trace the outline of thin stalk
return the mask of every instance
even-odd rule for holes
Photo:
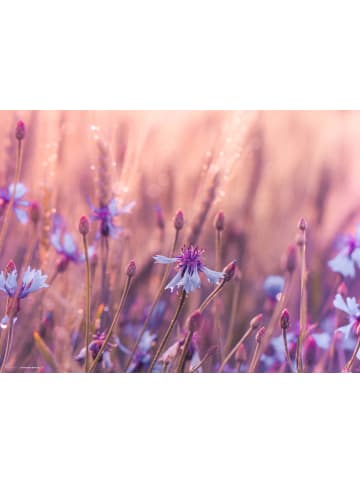
[[[4,220],[0,232],[0,254],[1,254],[5,237],[10,219],[13,205],[15,200],[16,190],[18,184],[20,179],[20,175],[22,162],[22,142],[23,141],[19,140],[17,146],[16,162],[14,183],[14,188],[8,205],[5,211],[4,216]]]
[[[248,372],[253,373],[255,369],[255,367],[256,359],[257,359],[261,344],[260,342],[256,342],[256,345],[250,362]]]
[[[13,316],[10,316],[8,321],[8,325],[6,342],[5,351],[0,370],[1,374],[2,373],[6,370],[6,365],[10,351],[12,339],[13,329]]]
[[[88,243],[86,234],[82,235],[85,259],[86,277],[86,289],[85,312],[85,340],[86,346],[85,344],[86,349],[85,360],[85,372],[88,372],[89,366],[89,352],[90,334],[91,312],[91,276],[89,259],[88,252]]]
[[[144,322],[143,326],[137,338],[125,367],[125,371],[127,371],[131,363],[136,351],[143,336],[147,328],[155,308],[160,298],[163,291],[166,280],[170,269],[170,265],[166,265],[163,276],[152,304]],[[176,230],[175,237],[173,243],[172,249],[171,250],[170,257],[173,257],[177,246],[179,234],[179,230]]]
[[[192,373],[198,370],[207,360],[214,352],[214,349],[218,347],[211,346],[205,354],[204,356],[196,366],[192,368],[190,372]]]
[[[233,348],[224,359],[222,362],[218,371],[220,373],[222,372],[226,364],[236,352],[239,347],[249,336],[252,333],[253,329],[254,328],[250,327],[248,329],[238,342],[236,344]]]
[[[101,239],[100,250],[101,248],[102,268],[101,293],[102,302],[106,304],[107,304],[107,270],[109,254],[109,242],[107,237],[102,236]]]
[[[257,354],[257,358],[255,362],[254,369],[255,370],[260,358],[262,354],[266,348],[273,334],[275,328],[279,319],[279,317],[285,305],[286,300],[290,291],[292,279],[292,273],[289,274],[285,281],[285,285],[284,290],[280,297],[280,298],[275,307],[267,328],[264,337],[262,345],[261,343],[261,348]]]
[[[180,360],[176,369],[176,373],[181,373],[184,371],[186,360],[187,353],[192,339],[193,333],[194,332],[189,331],[186,336],[183,346],[182,354],[181,355]]]
[[[199,309],[200,312],[203,312],[205,309],[223,288],[226,282],[224,279],[223,279],[219,285],[213,290],[203,302],[200,306]]]
[[[222,339],[221,326],[219,314],[218,305],[216,302],[214,306],[215,329],[217,338],[218,339],[219,349],[220,363],[223,358],[223,344]],[[222,231],[216,228],[216,241],[215,239],[216,249],[215,262],[216,270],[219,271],[221,270],[221,263],[222,241]]]
[[[52,368],[55,373],[59,373],[59,368],[57,363],[53,354],[39,333],[35,330],[33,334],[33,338],[36,346],[42,356],[48,365]]]
[[[240,292],[240,280],[235,280],[237,281],[234,287],[234,293],[232,298],[232,302],[230,318],[228,332],[225,345],[225,351],[229,350],[232,339],[234,330],[235,320],[236,317],[239,298]]]
[[[304,369],[303,364],[302,354],[303,348],[303,343],[305,338],[306,332],[307,310],[307,299],[306,282],[307,278],[306,265],[306,233],[304,229],[303,234],[303,241],[300,247],[301,257],[301,277],[300,300],[300,330],[298,343],[297,350],[297,354],[296,361],[298,372],[303,372]]]
[[[288,347],[286,332],[286,329],[282,329],[282,335],[283,339],[284,347],[285,352],[286,360],[291,371],[291,372],[295,371],[293,369],[291,360]]]
[[[119,318],[123,307],[127,298],[131,282],[132,276],[128,276],[126,282],[122,295],[118,308],[115,314],[109,329],[107,335],[98,352],[94,360],[89,369],[89,373],[91,373],[96,369],[97,364],[106,348],[107,344],[111,337],[112,333]]]
[[[360,336],[359,336],[355,347],[350,359],[346,366],[347,371],[351,371],[353,365],[358,352],[360,348]]]
[[[166,344],[175,325],[179,315],[184,305],[186,297],[186,291],[182,289],[180,300],[174,316],[170,322],[168,327],[164,335],[159,344],[155,354],[153,357],[149,367],[148,372],[152,372],[156,362],[158,359],[165,345]]]

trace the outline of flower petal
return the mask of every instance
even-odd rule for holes
[[[156,255],[152,257],[155,261],[155,263],[168,264],[176,262],[178,260],[175,258],[171,258],[161,255]]]
[[[209,282],[216,284],[218,284],[223,277],[224,277],[224,273],[222,272],[215,271],[210,269],[205,266],[202,266],[200,269],[205,275]]]

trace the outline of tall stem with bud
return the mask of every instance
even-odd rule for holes
[[[298,372],[303,372],[303,345],[306,333],[307,313],[307,299],[306,282],[307,278],[306,257],[306,230],[307,228],[305,220],[302,217],[298,224],[299,232],[297,243],[299,247],[300,253],[301,284],[300,289],[300,329],[298,342],[297,349],[297,353],[296,360]]]
[[[24,122],[20,120],[17,123],[15,131],[15,136],[17,140],[17,149],[16,158],[15,173],[13,185],[13,190],[11,194],[10,200],[4,215],[4,220],[0,232],[0,254],[1,254],[10,218],[15,200],[17,187],[20,179],[21,168],[22,160],[22,143],[25,136],[26,131]]]
[[[89,366],[89,354],[90,332],[91,303],[91,275],[89,259],[88,252],[88,243],[87,238],[90,228],[89,221],[86,216],[81,216],[79,223],[79,231],[82,236],[83,241],[84,253],[85,257],[86,279],[86,288],[85,311],[85,347],[86,351],[85,358],[85,372],[88,372]]]
[[[142,328],[137,338],[125,367],[125,371],[127,371],[129,367],[141,340],[147,328],[150,321],[151,317],[164,289],[170,267],[169,265],[166,265],[161,281],[154,299],[145,320]],[[175,233],[173,244],[170,253],[170,257],[174,256],[177,247],[179,236],[179,231],[183,228],[184,222],[184,218],[183,213],[180,209],[176,214],[174,219],[174,223]]]

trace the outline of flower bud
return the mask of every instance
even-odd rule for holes
[[[262,340],[266,330],[265,331],[265,326],[262,326],[257,332],[255,336],[256,343],[260,344]]]
[[[343,297],[347,297],[348,295],[348,290],[346,285],[343,281],[338,287],[337,289],[337,293],[343,296]]]
[[[307,224],[304,218],[301,218],[299,221],[298,225],[298,229],[301,231],[305,231],[307,228]]]
[[[233,277],[235,273],[236,265],[237,261],[235,260],[231,262],[224,268],[223,272],[224,276],[223,278],[225,282],[226,282],[230,281]]]
[[[161,208],[159,207],[157,207],[156,210],[156,217],[157,225],[160,230],[163,230],[165,227],[165,223],[163,213]]]
[[[29,210],[29,215],[31,220],[35,225],[39,222],[40,216],[40,208],[38,203],[34,201],[34,202],[31,203]]]
[[[280,321],[280,326],[282,330],[286,330],[289,328],[290,324],[290,318],[289,313],[287,309],[284,309],[281,314]]]
[[[69,259],[66,255],[62,255],[57,261],[56,264],[56,268],[58,273],[60,273],[64,272],[67,268],[69,263]]]
[[[216,216],[214,222],[215,229],[219,231],[223,231],[225,226],[225,219],[223,211],[219,211]]]
[[[183,228],[184,222],[184,216],[182,210],[178,210],[176,214],[174,220],[174,226],[177,231],[179,231]]]
[[[7,275],[17,270],[16,266],[13,260],[11,259],[7,264],[5,268],[5,274]]]
[[[187,320],[186,325],[188,330],[192,333],[199,331],[201,325],[202,319],[202,314],[200,310],[196,310],[191,314]]]
[[[263,314],[261,313],[252,318],[250,322],[250,326],[252,330],[253,330],[257,329],[260,325],[260,323],[263,317]]]
[[[79,223],[79,231],[81,235],[85,236],[89,233],[90,227],[88,218],[85,216],[81,216]]]
[[[129,277],[131,277],[135,275],[136,269],[136,264],[134,260],[131,260],[128,265],[126,269],[126,275]]]
[[[235,354],[235,361],[239,363],[246,363],[247,359],[247,353],[246,348],[244,343],[241,343],[237,350]]]
[[[20,141],[24,139],[26,131],[25,123],[21,120],[19,120],[16,125],[15,132],[15,136],[18,141]]]

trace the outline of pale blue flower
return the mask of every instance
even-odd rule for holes
[[[335,331],[342,333],[345,337],[345,338],[349,338],[351,334],[354,323],[357,322],[360,316],[360,309],[356,301],[355,297],[347,297],[345,302],[343,297],[338,293],[335,297],[333,303],[334,307],[342,311],[348,315],[349,323],[348,325],[339,328]]]
[[[30,205],[30,202],[24,199],[23,198],[27,191],[26,186],[22,183],[17,183],[15,193],[13,205],[13,209],[18,220],[21,224],[26,224],[28,220],[28,214],[25,209]],[[15,184],[11,183],[8,188],[0,190],[0,202],[3,209],[9,204],[14,192],[14,185]]]
[[[155,263],[166,264],[177,263],[178,272],[173,279],[169,282],[165,288],[173,292],[174,289],[183,287],[187,294],[201,286],[201,282],[199,274],[201,271],[210,283],[218,284],[224,276],[224,273],[215,271],[208,268],[201,262],[201,255],[205,252],[197,247],[190,246],[182,248],[181,255],[171,258],[161,255],[154,256]]]
[[[18,296],[20,299],[28,296],[28,295],[41,289],[50,286],[46,283],[47,275],[42,274],[41,270],[32,269],[29,266],[24,273],[19,287],[17,278],[18,274],[16,268],[7,273],[3,270],[0,274],[0,291],[2,291],[10,297],[14,297],[14,296],[18,290]]]
[[[278,299],[279,294],[283,291],[285,282],[283,277],[281,276],[271,275],[266,278],[264,282],[263,288],[267,296],[271,299],[275,301]]]
[[[355,237],[351,236],[347,236],[343,238],[342,243],[342,248],[338,254],[332,259],[328,263],[328,265],[333,272],[340,273],[342,276],[354,278],[356,273],[355,267],[360,268],[360,226],[359,224]]]

